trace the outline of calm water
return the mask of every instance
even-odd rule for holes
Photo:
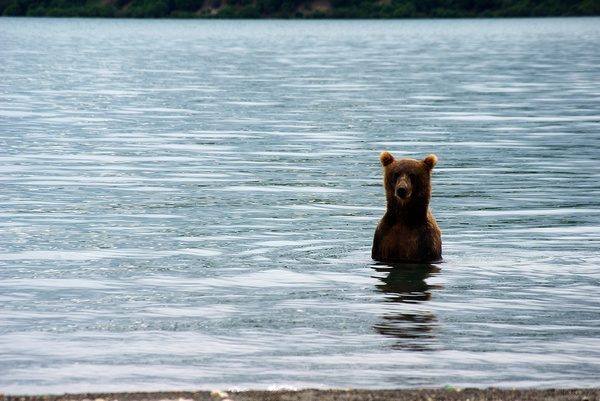
[[[138,21],[1,18],[0,23],[0,359],[0,391],[10,393],[200,389],[475,387],[598,387],[600,359],[600,19],[567,19],[476,21]],[[393,269],[370,260],[371,237],[385,206],[378,155],[385,148],[398,157],[421,157],[434,152],[440,160],[434,174],[432,209],[443,231],[445,262],[434,267]]]

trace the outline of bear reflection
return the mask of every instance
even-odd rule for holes
[[[429,311],[424,303],[431,299],[431,289],[441,288],[441,286],[427,284],[426,279],[438,274],[440,269],[434,265],[412,264],[401,264],[395,265],[377,264],[372,267],[378,272],[377,278],[382,282],[376,286],[377,290],[385,294],[385,302],[389,304],[388,312],[382,316],[382,321],[373,326],[375,330],[384,335],[394,337],[398,340],[393,347],[399,349],[417,351],[423,351],[436,349],[436,333],[438,325],[435,315]]]

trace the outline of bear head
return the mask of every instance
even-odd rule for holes
[[[435,155],[431,154],[426,157],[422,160],[408,159],[395,159],[389,152],[385,151],[380,154],[380,160],[384,170],[384,185],[388,207],[396,208],[411,209],[416,213],[422,211],[426,212],[428,208],[431,196],[431,177],[432,171],[436,164],[438,159]]]

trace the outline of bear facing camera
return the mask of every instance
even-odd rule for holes
[[[388,262],[433,263],[442,261],[442,247],[441,232],[429,207],[431,196],[431,179],[432,171],[438,160],[432,153],[422,160],[406,159],[395,159],[389,152],[385,151],[380,154],[380,159],[384,173],[384,185],[386,196],[387,208],[386,212],[379,222],[375,232],[372,250],[372,258],[379,261]]]

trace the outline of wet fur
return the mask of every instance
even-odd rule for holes
[[[431,193],[431,173],[437,162],[436,155],[430,155],[421,161],[410,159],[395,159],[389,152],[383,152],[380,156],[380,160],[384,168],[384,186],[386,194],[387,210],[377,226],[374,237],[372,251],[372,258],[380,261],[401,262],[415,262],[430,263],[440,261],[442,257],[442,251],[441,232],[429,208]]]

